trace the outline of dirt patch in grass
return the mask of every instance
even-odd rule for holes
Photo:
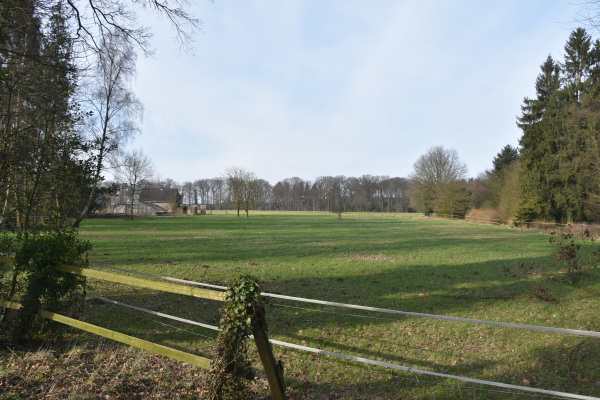
[[[274,240],[273,238],[269,237],[264,237],[266,238],[251,239],[247,240],[247,242],[252,243],[264,243],[273,242]]]
[[[357,260],[373,262],[394,262],[397,260],[393,257],[390,257],[381,253],[377,254],[362,254],[350,253],[345,255],[344,254],[344,258],[351,260]]]
[[[156,231],[156,228],[152,227],[132,227],[134,228],[130,228],[129,231],[144,232],[152,232]]]
[[[341,243],[333,242],[312,242],[307,244],[310,246],[337,246],[341,245]]]

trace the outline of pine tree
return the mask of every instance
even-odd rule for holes
[[[565,47],[565,59],[560,67],[550,56],[541,67],[542,71],[536,81],[537,99],[525,99],[518,124],[524,132],[521,141],[521,168],[520,181],[521,199],[517,218],[522,220],[543,219],[568,222],[580,220],[600,220],[600,155],[597,150],[600,137],[600,40],[593,41],[585,29],[579,28],[571,33]]]
[[[550,55],[541,66],[541,72],[536,79],[536,99],[525,98],[522,108],[522,116],[518,118],[518,125],[523,131],[523,135],[520,140],[521,152],[520,160],[522,165],[521,181],[521,202],[517,215],[518,220],[549,219],[560,218],[553,195],[559,184],[556,178],[556,173],[559,167],[555,156],[558,152],[558,138],[562,129],[562,121],[563,113],[560,98],[560,67]]]
[[[591,46],[591,36],[582,28],[578,28],[571,33],[564,48],[565,52],[565,59],[562,65],[562,70],[564,75],[565,89],[572,100],[579,102],[583,93],[585,93],[585,84],[588,77],[592,61]]]
[[[510,145],[506,145],[493,159],[494,172],[498,173],[507,166],[511,164],[516,161],[519,153],[517,148],[515,148]]]

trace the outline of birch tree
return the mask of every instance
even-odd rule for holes
[[[118,181],[127,185],[128,194],[130,205],[130,219],[134,220],[134,205],[139,194],[139,189],[142,184],[153,176],[154,172],[154,165],[150,158],[144,154],[142,150],[138,149],[113,158],[113,162],[115,167],[115,177]]]

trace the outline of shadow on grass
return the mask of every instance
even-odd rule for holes
[[[327,307],[300,305],[309,309],[279,307],[279,303],[294,304],[279,300],[268,309],[267,316],[274,338],[356,356],[375,359],[427,370],[545,389],[595,395],[600,394],[598,373],[572,376],[571,372],[556,367],[577,338],[548,340],[548,345],[533,346],[518,357],[530,360],[499,368],[498,363],[510,364],[509,349],[499,346],[497,362],[478,353],[476,348],[464,357],[453,346],[463,334],[468,338],[474,334],[480,337],[468,339],[461,345],[469,347],[478,340],[483,354],[489,344],[496,345],[512,335],[510,330],[500,334],[494,333],[498,328],[445,327],[411,317],[395,317],[384,314],[381,319],[365,318],[365,313],[355,310],[334,311]],[[429,277],[429,284],[399,289],[393,280],[403,275],[402,271],[391,277],[389,272],[345,277],[342,282],[335,278],[304,277],[276,283],[284,294],[291,294],[284,288],[296,288],[301,296],[412,311],[551,326],[585,329],[584,318],[566,319],[559,317],[547,322],[549,315],[569,306],[561,304],[562,298],[572,296],[575,289],[551,274],[528,277],[504,277],[500,273],[497,279],[486,279],[477,274],[474,279],[457,280],[436,272],[437,268],[421,266],[418,273]],[[458,388],[455,382],[448,388],[444,388],[445,381],[418,385],[391,375],[384,385],[380,379],[320,384],[314,368],[304,373],[290,375],[291,385],[300,394],[316,399],[339,394],[340,398],[369,398],[368,393],[383,393],[380,398],[385,398],[398,388],[401,398],[446,398],[460,395],[461,390],[472,391],[468,398],[508,398],[506,393],[495,394],[484,387],[473,389]],[[188,318],[216,324],[220,303],[169,295],[143,292],[120,294],[115,289],[112,299]],[[574,365],[581,371],[593,370],[600,361],[598,345],[590,343],[582,347],[585,355],[596,352],[596,356],[579,357]],[[524,309],[521,322],[489,314],[495,310],[513,309],[515,300]],[[533,287],[546,284],[557,297],[555,302],[544,301],[534,296]],[[129,334],[144,336],[150,326],[133,324],[125,320],[113,322],[117,326],[126,324]],[[385,349],[389,331],[397,334],[401,341],[391,349]],[[539,316],[525,315],[529,305]],[[508,346],[519,345],[520,339],[509,339]],[[169,340],[170,333],[157,333],[162,340]],[[364,290],[374,282],[382,282],[374,289]],[[332,288],[341,286],[348,291],[344,294]],[[524,340],[528,337],[526,331],[517,331]],[[399,292],[409,298],[392,298]],[[346,338],[364,335],[360,341]],[[421,335],[422,339],[415,341],[408,338]],[[439,351],[449,353],[439,360]],[[466,282],[470,284],[466,290],[462,285]],[[434,348],[436,343],[441,344],[441,349]],[[466,264],[465,269],[476,266]],[[425,290],[429,294],[419,297]]]
[[[175,229],[144,232],[151,239],[137,246],[134,239],[107,246],[104,251],[121,266],[140,268],[154,273],[224,284],[225,280],[242,273],[256,275],[262,280],[265,291],[294,296],[416,312],[537,325],[583,329],[596,318],[599,301],[565,283],[545,237],[533,234],[519,234],[507,229],[490,230],[486,227],[468,225],[460,237],[453,222],[442,221],[423,226],[418,222],[402,220],[382,220],[375,224],[365,220],[321,221],[272,217],[269,221],[259,218],[246,220],[226,219],[209,224],[216,233],[192,237]],[[329,350],[457,375],[548,389],[598,395],[600,385],[595,374],[581,375],[581,382],[556,365],[567,350],[582,340],[549,334],[449,323],[379,313],[375,320],[363,312],[274,300],[266,315],[274,338]],[[463,396],[453,381],[449,393],[439,382],[426,386],[391,378],[342,379],[338,384],[333,373],[325,379],[316,367],[306,367],[302,361],[290,361],[290,382],[310,398],[324,398],[339,392],[341,398],[377,398],[368,395],[382,393],[382,398],[391,398],[397,388],[401,398],[455,398]],[[115,288],[107,290],[108,297],[192,319],[216,318],[219,306],[184,300],[142,291],[134,293]],[[507,394],[468,389],[467,398],[508,398]],[[580,371],[597,369],[598,357],[582,357],[575,364]],[[529,273],[518,264],[529,265],[533,261],[542,272]],[[143,335],[146,328],[126,326],[133,333]],[[596,345],[586,345],[584,354],[598,351]],[[593,271],[590,283],[598,284],[598,271]],[[487,252],[483,262],[474,261],[482,251]],[[126,320],[114,322],[116,326],[128,325]],[[515,240],[522,240],[517,250],[513,250]],[[387,385],[391,389],[381,392],[379,385]],[[341,364],[336,361],[331,368],[334,372]],[[336,259],[334,269],[327,264]],[[309,226],[310,234],[301,233]],[[529,398],[521,394],[515,398]]]

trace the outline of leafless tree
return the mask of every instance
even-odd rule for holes
[[[267,181],[263,179],[257,179],[257,197],[256,204],[258,209],[268,209],[272,191],[272,185]]]
[[[193,200],[194,186],[192,182],[188,181],[187,181],[185,182],[184,182],[181,188],[182,188],[182,192],[183,202],[185,204],[190,205],[194,204]]]
[[[445,149],[441,146],[432,147],[414,163],[411,177],[415,186],[416,201],[421,212],[437,212],[437,209],[443,204],[455,204],[459,197],[465,195],[464,191],[460,190],[457,182],[464,181],[467,173],[467,166],[459,160],[458,153],[453,149]]]
[[[207,206],[208,206],[209,196],[208,196],[210,189],[210,184],[209,180],[205,179],[200,179],[195,181],[194,182],[194,186],[197,191],[199,199],[200,199],[201,203]]]
[[[127,188],[129,192],[130,206],[130,219],[133,220],[134,210],[134,205],[136,197],[139,193],[139,186],[153,176],[154,172],[154,165],[150,158],[141,151],[143,150],[139,149],[113,157],[111,162],[115,168],[115,177],[119,182],[127,184]]]
[[[350,205],[349,202],[350,196],[349,179],[344,176],[337,176],[335,177],[325,177],[325,186],[327,194],[328,202],[330,205],[330,211],[335,213],[340,221],[342,218],[342,214],[347,211]]]
[[[216,207],[220,209],[223,195],[223,191],[224,183],[223,179],[219,178],[214,178],[209,181],[211,181],[211,185],[212,207],[214,208]]]
[[[248,218],[249,214],[249,209],[255,205],[259,194],[259,184],[256,175],[252,172],[236,167],[229,167],[225,173],[225,181],[228,188],[230,197],[233,204],[237,211],[237,215],[239,218],[240,209],[244,210]]]
[[[151,55],[153,51],[151,44],[152,33],[150,28],[141,24],[137,17],[140,12],[153,14],[158,17],[169,22],[174,32],[180,49],[189,51],[193,36],[201,27],[201,22],[188,11],[191,2],[186,0],[55,0],[36,0],[37,13],[41,15],[48,13],[59,1],[64,1],[67,12],[67,18],[82,49],[98,54],[103,53],[102,39],[107,35],[118,34],[130,44],[140,49],[146,55]]]
[[[105,159],[139,130],[138,121],[142,119],[143,107],[130,88],[131,81],[135,74],[136,55],[132,45],[126,42],[119,33],[107,33],[102,40],[101,46],[105,56],[97,59],[94,76],[86,82],[83,98],[84,105],[89,108],[91,115],[87,120],[85,126],[91,137],[96,162],[94,176],[94,180],[87,203],[73,225],[77,227],[87,212],[103,170]]]
[[[392,211],[396,212],[403,212],[408,209],[409,195],[408,195],[410,187],[410,181],[405,178],[396,177],[385,179],[382,183],[384,195],[387,201],[387,213]]]
[[[575,3],[581,6],[580,10],[575,17],[575,22],[579,23],[592,29],[596,31],[600,31],[600,0],[582,0]]]
[[[165,180],[160,182],[160,187],[163,189],[168,189],[179,188],[180,184],[179,186],[178,182],[177,182],[170,178],[166,178]]]

